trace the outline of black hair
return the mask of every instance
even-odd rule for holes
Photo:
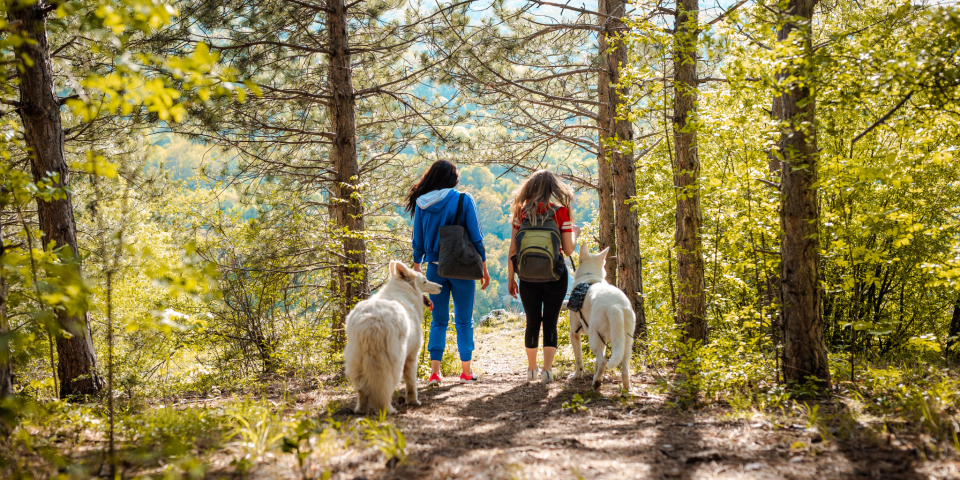
[[[458,185],[460,176],[456,165],[446,160],[438,160],[430,166],[417,183],[410,188],[406,201],[405,209],[413,218],[418,198],[427,193],[446,188],[452,188]]]

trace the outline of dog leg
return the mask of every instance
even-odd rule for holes
[[[364,390],[358,388],[357,394],[358,396],[357,405],[355,409],[355,413],[361,415],[366,414],[367,406],[367,396]]]
[[[599,390],[605,372],[607,360],[606,357],[606,347],[604,343],[596,332],[590,332],[589,337],[591,351],[593,352],[596,358],[596,364],[593,384],[594,390]]]
[[[630,362],[632,355],[632,342],[628,340],[627,342],[625,355],[621,365],[622,381],[621,387],[627,392],[631,392],[630,373]]]
[[[370,403],[370,409],[374,414],[378,414],[385,409],[387,415],[391,415],[397,413],[397,411],[392,404],[392,389],[379,392],[374,392],[371,396],[377,398],[371,398]]]
[[[575,357],[576,369],[575,373],[572,374],[570,378],[575,380],[582,378],[584,374],[583,365],[581,337],[581,333],[573,333],[571,336],[571,345]]]
[[[601,355],[597,357],[597,364],[596,371],[594,376],[593,387],[595,390],[599,390],[601,386],[603,377],[606,368],[607,358]]]
[[[575,380],[583,377],[583,369],[582,346],[581,341],[582,333],[579,332],[581,323],[580,318],[578,313],[571,312],[569,317],[570,321],[571,334],[570,332],[571,345],[575,359],[576,371],[569,378]]]
[[[406,402],[408,406],[420,406],[421,404],[418,399],[417,382],[417,356],[415,355],[411,357],[408,357],[404,365],[403,375],[406,389]]]

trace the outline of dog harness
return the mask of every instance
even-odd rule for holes
[[[567,304],[568,309],[570,312],[579,313],[583,306],[587,292],[593,283],[584,283],[586,282],[577,284],[571,292]],[[589,326],[582,314],[580,316],[580,321],[577,329],[575,333],[580,332],[585,325],[589,330]]]
[[[592,284],[584,283],[580,283],[575,286],[570,295],[567,305],[569,310],[573,312],[579,312],[582,308],[585,297],[589,289]]]
[[[571,292],[567,304],[568,310],[572,312],[579,313],[582,308],[587,292],[594,283],[578,283]],[[580,332],[585,325],[589,329],[590,327],[582,313],[580,316],[580,320],[576,333]],[[598,335],[603,343],[607,346],[608,342],[598,333]],[[628,337],[633,339],[633,335],[629,332],[625,332]]]

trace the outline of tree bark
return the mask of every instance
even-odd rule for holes
[[[328,0],[328,32],[331,52],[328,79],[332,97],[330,111],[335,136],[331,151],[332,161],[335,171],[336,182],[333,188],[336,223],[342,237],[343,266],[339,271],[340,292],[342,297],[339,325],[335,326],[335,335],[343,336],[343,320],[357,302],[369,296],[364,233],[363,201],[359,187],[359,169],[356,140],[356,97],[352,81],[352,68],[349,47],[347,10],[344,0]]]
[[[960,361],[960,334],[960,297],[955,301],[948,332],[948,336],[952,339],[947,341],[947,356],[948,360],[956,361]]]
[[[608,99],[610,118],[610,126],[609,131],[618,148],[608,149],[612,164],[612,169],[617,249],[617,276],[618,286],[630,299],[636,315],[636,327],[633,333],[635,342],[642,338],[646,332],[639,239],[639,221],[629,202],[636,196],[636,168],[632,151],[633,145],[633,131],[631,121],[623,116],[622,108],[627,90],[620,86],[621,66],[628,64],[627,48],[621,41],[617,41],[614,49],[607,54],[607,66],[609,82]],[[612,16],[605,24],[605,34],[608,38],[613,38],[617,32],[623,31],[626,27],[621,18],[626,15],[626,2],[622,0],[606,0],[606,13]]]
[[[766,283],[766,291],[764,297],[764,306],[768,308],[777,304],[776,310],[772,312],[771,325],[772,341],[775,349],[776,355],[780,355],[780,349],[783,343],[784,329],[782,318],[783,303],[782,298],[782,285],[779,271],[775,270],[773,274],[767,276]],[[779,183],[783,166],[778,152],[768,152],[768,167],[771,179],[775,183]],[[781,96],[774,96],[771,107],[772,117],[779,122],[782,114]],[[762,246],[766,251],[767,247],[765,237],[761,236]],[[776,237],[772,241],[773,245],[780,242]]]
[[[790,59],[788,65],[778,73],[782,131],[778,150],[782,161],[781,186],[781,275],[785,345],[783,367],[784,378],[787,382],[805,383],[813,376],[818,387],[829,388],[831,383],[826,346],[824,341],[821,302],[822,292],[819,285],[818,193],[815,184],[817,177],[817,163],[815,101],[814,92],[809,88],[811,72],[806,65],[812,50],[812,19],[816,0],[790,0],[778,33],[778,41],[794,43],[802,48],[803,53],[799,59]]]
[[[57,248],[63,247],[60,256],[75,256],[76,268],[80,270],[75,223],[69,179],[69,170],[65,157],[63,129],[61,123],[59,101],[54,89],[54,78],[47,37],[45,16],[51,5],[45,1],[33,4],[17,1],[8,12],[11,23],[19,21],[18,33],[34,42],[25,42],[14,49],[18,58],[30,58],[31,66],[24,62],[20,79],[20,105],[18,110],[23,126],[25,140],[30,150],[33,179],[38,181],[50,173],[57,173],[59,185],[68,189],[66,198],[49,201],[37,201],[38,217],[44,249],[53,241]],[[59,335],[56,340],[58,356],[58,374],[61,380],[60,391],[61,398],[98,394],[103,387],[103,380],[97,370],[97,359],[89,329],[88,314],[74,315],[58,310],[55,317],[59,327],[71,336]]]
[[[0,402],[7,397],[11,395],[13,391],[12,380],[12,367],[10,351],[10,340],[9,336],[10,330],[6,307],[7,301],[7,292],[5,276],[2,270],[0,270]],[[2,224],[0,221],[0,266],[8,248],[3,244]],[[0,418],[0,425],[1,427],[4,419]]]
[[[605,266],[607,282],[613,285],[617,285],[617,253],[615,211],[613,199],[613,178],[611,160],[605,145],[610,136],[611,118],[611,109],[608,101],[610,97],[610,80],[607,70],[607,44],[606,35],[600,34],[598,38],[598,48],[600,64],[600,71],[598,75],[598,101],[602,103],[598,110],[599,144],[600,154],[597,159],[598,165],[598,198],[599,208],[598,225],[599,235],[598,244],[599,250],[609,248]],[[606,10],[606,0],[598,0],[598,12],[603,14]],[[601,24],[607,21],[601,17]]]
[[[685,341],[695,340],[704,343],[707,337],[705,312],[706,306],[701,230],[702,224],[699,177],[700,171],[696,126],[689,123],[694,120],[698,99],[697,54],[699,32],[698,17],[699,11],[698,0],[678,0],[675,19],[674,82],[674,140],[676,151],[675,185],[677,189],[676,222],[675,240],[677,255],[679,296],[677,319],[683,330]]]

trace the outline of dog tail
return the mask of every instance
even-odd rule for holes
[[[629,310],[617,307],[612,307],[607,310],[608,319],[610,331],[610,337],[611,355],[608,361],[608,365],[619,365],[621,364],[628,349],[627,333],[633,332],[626,332],[627,316],[633,314]]]

